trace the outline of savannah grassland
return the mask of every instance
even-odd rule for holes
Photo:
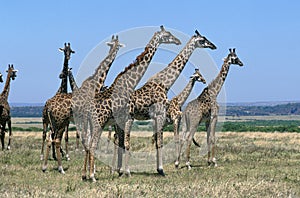
[[[97,184],[81,180],[81,170],[84,154],[81,146],[79,151],[75,151],[75,131],[70,132],[70,161],[63,160],[63,164],[66,174],[59,174],[57,170],[57,162],[49,159],[47,172],[43,173],[41,169],[40,153],[41,143],[41,132],[14,131],[12,150],[0,151],[0,167],[1,171],[0,188],[0,197],[300,197],[300,133],[284,132],[221,132],[217,133],[218,140],[217,145],[217,153],[218,167],[206,167],[206,156],[199,156],[199,149],[192,145],[192,170],[188,171],[182,160],[180,169],[176,170],[172,162],[164,165],[166,177],[157,176],[155,165],[151,170],[139,171],[133,171],[131,177],[120,177],[116,174],[110,174],[110,168],[99,160],[96,161],[96,174]],[[132,150],[145,149],[144,146],[152,146],[149,132],[132,132]],[[36,127],[41,128],[40,119],[13,118],[13,125],[22,128]],[[163,134],[165,142],[172,141],[172,134],[167,132]],[[205,132],[197,132],[197,139],[202,140],[206,138]]]

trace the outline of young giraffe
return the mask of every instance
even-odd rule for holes
[[[201,82],[205,84],[206,84],[206,80],[203,77],[199,71],[199,69],[195,69],[194,73],[190,78],[189,82],[183,90],[178,95],[171,99],[167,112],[167,122],[173,123],[174,139],[176,147],[176,154],[179,153],[179,124],[181,119],[182,113],[181,109],[183,105],[189,96],[194,86],[195,82]]]
[[[165,30],[163,26],[161,26],[161,30],[155,33],[147,45],[142,53],[137,57],[135,61],[125,68],[125,70],[118,75],[115,79],[113,83],[108,89],[103,92],[96,95],[95,100],[90,103],[89,112],[91,112],[92,118],[91,135],[87,130],[82,136],[82,142],[86,151],[82,173],[82,179],[85,180],[86,178],[86,172],[87,164],[89,161],[89,174],[90,178],[94,183],[96,180],[94,174],[94,157],[96,148],[103,129],[105,125],[109,125],[111,122],[115,122],[117,124],[121,124],[119,120],[123,120],[122,115],[126,115],[123,111],[125,105],[129,99],[129,95],[132,93],[146,71],[158,47],[161,43],[170,44],[180,44],[179,40],[169,32]]]
[[[163,148],[163,134],[162,130],[165,123],[167,106],[168,106],[167,92],[174,83],[181,73],[190,57],[196,48],[205,48],[216,49],[216,46],[203,36],[196,30],[196,35],[193,35],[181,51],[167,67],[150,78],[144,86],[137,90],[131,95],[129,103],[129,109],[125,126],[125,135],[124,140],[119,140],[125,143],[125,168],[126,174],[130,175],[129,165],[128,167],[129,160],[130,138],[130,132],[132,124],[135,119],[141,120],[142,119],[153,119],[154,137],[156,145],[157,159],[157,171],[160,175],[164,176],[163,165],[162,146]],[[120,152],[117,156],[121,156]],[[121,136],[117,137],[120,138]]]
[[[183,113],[182,122],[183,140],[187,141],[186,156],[186,164],[189,170],[191,169],[190,162],[190,149],[192,138],[193,138],[198,126],[202,121],[206,122],[207,137],[208,155],[208,165],[213,165],[217,166],[215,155],[215,131],[218,115],[218,108],[217,97],[223,85],[228,73],[231,64],[243,66],[243,64],[235,53],[235,49],[229,49],[230,53],[228,55],[224,60],[224,62],[220,71],[216,78],[208,85],[196,99],[188,103],[186,108]],[[175,165],[177,167],[179,166],[180,152],[176,160]],[[181,143],[181,151],[183,143]]]
[[[169,102],[169,106],[167,112],[167,118],[166,122],[169,124],[173,124],[174,126],[174,138],[176,145],[176,151],[179,152],[179,127],[180,119],[182,114],[181,110],[182,106],[187,99],[191,92],[194,86],[195,82],[201,82],[205,84],[206,82],[205,80],[199,71],[199,69],[195,69],[195,73],[191,76],[189,81],[185,88],[176,96]],[[116,155],[117,147],[117,140],[115,140],[115,148],[114,152],[113,159],[112,167],[114,167]],[[153,140],[153,144],[155,141],[155,133],[152,138]],[[111,128],[110,126],[109,131],[109,137],[110,139]],[[108,149],[109,148],[107,148],[106,153]],[[114,171],[112,168],[112,172]]]
[[[6,82],[3,90],[0,96],[0,134],[1,138],[2,150],[4,150],[4,142],[6,129],[5,128],[7,122],[9,133],[9,138],[7,148],[7,150],[10,150],[11,141],[12,135],[11,120],[10,111],[10,107],[8,101],[8,97],[10,89],[10,82],[16,78],[16,74],[17,70],[15,70],[13,65],[8,65],[7,76]],[[2,80],[2,76],[1,74],[1,78]]]
[[[54,134],[54,138],[49,137],[47,145],[48,145],[44,162],[42,169],[45,172],[47,168],[47,163],[49,152],[50,146],[53,138],[55,142],[56,155],[57,153],[58,168],[59,172],[64,173],[61,161],[61,157],[60,146],[62,137],[64,132],[64,128],[68,125],[70,121],[73,116],[74,109],[74,105],[76,105],[77,109],[82,106],[75,102],[79,102],[78,98],[82,98],[82,100],[87,100],[90,98],[84,98],[84,94],[88,91],[92,91],[91,93],[93,94],[103,86],[106,77],[109,69],[113,62],[119,49],[123,45],[119,43],[118,37],[112,37],[112,41],[107,43],[110,47],[109,54],[101,62],[92,76],[86,79],[83,83],[81,87],[76,89],[76,86],[70,86],[74,88],[73,93],[61,94],[57,94],[55,97],[51,98],[47,104],[48,109],[42,113],[49,120],[52,131]],[[69,70],[69,75],[72,74]],[[72,82],[75,83],[74,78]],[[87,94],[86,97],[90,97]]]
[[[68,45],[64,42],[64,48],[59,48],[59,50],[63,52],[64,56],[63,69],[59,77],[61,80],[61,84],[58,90],[53,98],[54,98],[58,95],[63,94],[67,94],[67,86],[68,68],[69,62],[72,53],[76,53],[71,48],[69,42]],[[43,160],[44,156],[44,148],[46,137],[48,126],[50,124],[49,119],[47,113],[48,105],[50,105],[50,101],[53,99],[50,99],[46,101],[43,111],[43,118],[42,116],[43,126],[42,145],[40,159]],[[68,148],[68,136],[66,133],[65,137],[66,157],[69,161]],[[54,141],[52,144],[52,154],[54,159],[56,159],[55,149],[54,145]],[[69,125],[67,125],[65,130],[67,131]]]

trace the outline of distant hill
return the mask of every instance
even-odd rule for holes
[[[274,105],[274,103],[264,103],[264,105],[260,104],[259,102],[256,106],[255,103],[249,103],[249,106],[244,103],[235,104],[230,104],[226,106],[226,115],[231,116],[253,116],[276,115],[300,115],[300,102],[292,102],[290,103],[275,103],[278,105]],[[33,106],[19,106],[19,105],[11,107],[11,113],[12,117],[42,117],[42,115],[43,105],[39,104],[41,105]]]

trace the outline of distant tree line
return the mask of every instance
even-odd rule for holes
[[[289,103],[287,104],[283,104],[272,106],[227,106],[226,109],[226,115],[229,116],[256,116],[277,115],[300,115],[300,103]],[[42,114],[43,106],[24,106],[22,107],[11,107],[11,113],[12,117],[42,117]]]

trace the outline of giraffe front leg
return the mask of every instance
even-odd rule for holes
[[[8,143],[7,150],[10,150],[11,149],[10,144],[11,146],[12,132],[11,123],[11,119],[9,119],[8,122],[9,134],[9,138]]]
[[[179,164],[180,148],[179,132],[179,127],[180,119],[176,119],[173,121],[174,125],[173,123],[174,127],[174,134],[175,150],[175,156],[176,156],[178,160],[175,161],[175,166],[177,169]]]
[[[60,138],[56,138],[55,143],[56,152],[57,156],[58,166],[58,171],[63,174],[65,174],[65,173],[62,166],[62,160],[61,149],[60,151],[61,147],[61,140]]]
[[[215,140],[216,142],[215,133],[217,121],[217,116],[212,116],[212,117],[209,124],[208,133],[208,165],[211,166],[217,166],[217,164],[215,156]]]
[[[162,115],[158,115],[155,120],[156,124],[156,140],[157,158],[157,171],[161,176],[165,176],[165,174],[163,170],[163,155],[162,151],[163,147],[163,134],[162,129],[164,124],[165,118],[166,117]]]
[[[89,157],[89,151],[87,150],[85,150],[85,154],[84,163],[82,170],[82,179],[84,182],[87,178],[86,176],[87,168],[87,164]]]
[[[187,135],[187,140],[186,157],[186,165],[189,171],[190,169],[191,171],[190,158],[190,150],[192,141],[194,137],[194,135],[197,130],[198,125],[202,118],[201,116],[197,118],[193,117],[192,119],[190,115],[189,117],[188,115],[187,124],[188,133],[184,134]]]
[[[94,149],[90,150],[89,159],[89,165],[90,179],[93,181],[91,182],[96,182],[95,175],[95,163],[94,154],[94,150],[92,150]]]
[[[127,176],[131,176],[130,170],[129,168],[130,152],[130,132],[133,121],[133,119],[129,119],[125,124],[124,134],[124,138],[125,154],[125,173]],[[120,138],[119,141],[120,142],[122,142],[121,137],[118,138]],[[120,143],[118,144],[121,145]]]

